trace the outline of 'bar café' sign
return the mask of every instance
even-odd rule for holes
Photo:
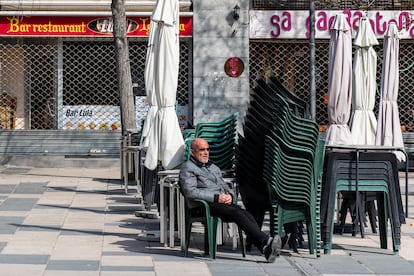
[[[4,16],[0,18],[0,36],[78,36],[113,36],[113,21],[111,17],[95,18],[97,17],[34,17]],[[127,19],[127,36],[148,36],[149,32],[150,21],[150,17],[132,17]],[[180,36],[192,36],[192,17],[180,17]]]
[[[336,14],[343,12],[346,16],[348,21],[352,27],[352,35],[354,36],[358,27],[360,19],[365,15],[369,20],[373,30],[378,38],[382,38],[384,35],[390,22],[395,21],[400,31],[400,38],[405,39],[414,39],[414,11],[400,11],[396,10],[378,11],[362,11],[358,10],[328,11],[325,10],[321,11],[315,11],[315,38],[320,39],[330,39],[329,29]],[[274,39],[304,39],[309,38],[310,32],[310,28],[309,11],[302,10],[282,11],[270,11],[252,10],[250,13],[250,38],[255,39],[261,39],[265,38]]]

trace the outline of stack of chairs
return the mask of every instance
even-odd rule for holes
[[[272,124],[272,117],[276,110],[275,97],[275,93],[271,92],[264,79],[259,79],[252,92],[249,106],[247,110],[243,126],[243,136],[239,135],[236,153],[236,163],[235,174],[242,200],[245,207],[253,216],[259,225],[262,226],[265,214],[271,207],[271,192],[265,184],[262,178],[265,136]],[[250,247],[249,241],[247,246]]]
[[[190,154],[190,147],[191,141],[195,138],[203,138],[209,143],[210,151],[210,159],[223,171],[230,171],[234,169],[235,156],[236,140],[238,113],[236,112],[219,121],[211,122],[200,122],[197,124],[195,129],[188,129],[183,133],[186,144],[186,159],[188,159]]]
[[[268,186],[273,190],[273,196],[271,218],[271,229],[277,234],[282,234],[284,224],[302,220],[306,221],[310,253],[320,256],[321,241],[320,218],[320,207],[322,188],[322,181],[323,163],[325,151],[325,142],[319,138],[319,128],[315,122],[295,115],[289,107],[288,103],[280,96],[278,100],[278,109],[274,117],[274,122],[269,135],[266,136],[265,145],[265,164],[263,172],[263,177]]]
[[[288,102],[289,106],[294,114],[300,117],[310,119],[309,105],[303,100],[290,92],[276,77],[272,76],[271,75],[267,81],[268,86],[274,91],[278,91],[276,92],[281,96]]]
[[[359,157],[358,168],[358,190],[362,199],[365,193],[373,193],[377,201],[380,238],[380,247],[386,249],[387,247],[387,240],[388,220],[390,223],[390,228],[392,237],[393,251],[398,252],[400,247],[401,231],[401,224],[405,223],[405,219],[401,197],[397,161],[395,155],[391,152],[361,152]],[[355,194],[356,188],[356,160],[355,153],[343,152],[328,152],[326,166],[325,187],[323,196],[325,204],[322,208],[322,239],[324,242],[324,250],[326,254],[330,253],[332,246],[333,220],[336,195],[339,192],[349,192]],[[364,204],[360,204],[357,215],[359,215],[361,236],[363,237],[364,231],[362,224],[365,213]],[[354,232],[356,232],[358,225],[354,225]],[[341,221],[342,228],[344,221]]]
[[[243,128],[244,136],[240,136],[238,140],[238,147],[236,151],[236,178],[244,205],[249,212],[253,215],[260,226],[262,226],[266,212],[271,211],[272,207],[273,192],[270,186],[266,184],[263,178],[264,159],[265,149],[265,137],[269,134],[274,122],[274,117],[279,108],[278,98],[281,96],[287,101],[290,108],[297,116],[304,117],[309,117],[308,104],[288,91],[280,82],[277,78],[271,77],[266,80],[263,78],[258,79],[252,93],[249,106],[247,110]],[[296,231],[296,227],[292,230]]]

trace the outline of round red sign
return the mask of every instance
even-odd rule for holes
[[[228,59],[227,59],[224,66],[224,69],[227,75],[231,77],[238,77],[243,73],[244,69],[244,64],[242,60],[240,58],[236,57],[232,57]]]

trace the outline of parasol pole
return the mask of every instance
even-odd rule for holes
[[[309,42],[310,56],[310,107],[311,119],[315,121],[316,121],[316,99],[315,76],[315,9],[314,0],[310,0],[309,8],[310,30],[309,28],[310,34]]]

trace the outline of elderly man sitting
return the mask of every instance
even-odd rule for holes
[[[228,222],[235,222],[246,234],[253,243],[264,255],[268,262],[274,262],[279,253],[281,246],[281,240],[279,236],[272,237],[261,230],[256,221],[248,211],[233,203],[234,193],[225,182],[218,166],[214,165],[209,159],[209,145],[207,141],[201,138],[197,138],[192,141],[190,151],[191,155],[190,159],[181,166],[180,175],[180,182],[185,197],[191,201],[191,199],[201,199],[209,202],[211,214],[218,217]]]

